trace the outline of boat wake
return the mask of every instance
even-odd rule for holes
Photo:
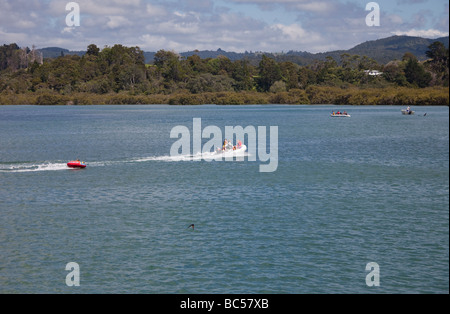
[[[27,162],[5,163],[0,163],[0,173],[17,173],[38,172],[53,171],[57,171],[78,170],[73,168],[68,167],[67,162],[59,161],[46,161],[42,162]],[[89,163],[89,167],[104,166],[108,163],[104,162],[93,162]]]
[[[31,163],[20,163],[0,164],[0,172],[11,172],[15,173],[26,172],[30,172],[51,171],[59,171],[68,169],[67,163],[59,162],[51,162],[35,163],[29,162]]]
[[[236,159],[248,157],[249,155],[247,152],[243,151],[236,152],[232,151],[227,152],[223,152],[218,153],[214,152],[202,153],[198,153],[194,155],[162,156],[145,157],[133,160],[136,162],[147,162],[151,161],[172,162],[180,162],[199,161],[203,160],[208,161],[221,161],[227,159],[236,158]]]
[[[87,162],[87,168],[113,166],[124,164],[150,162],[177,162],[202,161],[244,160],[244,158],[250,156],[244,149],[239,151],[214,152],[200,153],[192,155],[186,155],[172,156],[168,155],[164,156],[156,156],[144,157],[112,161],[99,161]],[[0,173],[20,173],[35,172],[73,170],[75,169],[68,167],[67,162],[59,161],[45,161],[43,162],[20,162],[0,163]]]

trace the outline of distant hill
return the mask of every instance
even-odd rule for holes
[[[180,53],[181,56],[186,57],[197,55],[202,58],[216,58],[221,55],[226,57],[233,61],[247,59],[254,63],[258,63],[263,54],[269,55],[280,61],[290,61],[302,65],[307,65],[312,63],[317,60],[324,60],[328,57],[332,57],[338,62],[341,55],[345,53],[352,55],[366,56],[375,60],[379,63],[385,64],[393,60],[401,60],[405,53],[409,52],[414,54],[420,60],[426,60],[426,52],[431,44],[436,41],[442,42],[448,49],[449,45],[449,36],[436,39],[428,39],[419,37],[401,36],[393,36],[387,38],[366,42],[358,45],[348,50],[341,50],[322,53],[314,53],[294,51],[290,51],[286,53],[276,53],[250,52],[241,53],[229,52],[219,49],[215,51],[198,51],[198,50]],[[44,58],[55,58],[64,55],[77,55],[81,56],[85,54],[85,51],[70,51],[63,48],[52,47],[39,50],[43,53]],[[145,58],[147,63],[152,63],[156,52],[144,52]]]
[[[187,57],[194,55],[197,55],[202,58],[216,58],[220,56],[224,56],[228,58],[232,61],[240,60],[247,57],[255,57],[257,54],[250,52],[241,53],[231,52],[227,52],[219,48],[218,50],[214,51],[193,51],[181,53],[182,56]]]
[[[44,58],[55,58],[59,57],[63,55],[77,55],[82,56],[87,52],[85,51],[70,51],[67,49],[56,47],[49,47],[47,48],[40,49],[38,50],[42,53]]]
[[[409,52],[415,55],[418,59],[422,61],[427,59],[426,52],[432,43],[438,41],[443,43],[448,49],[449,45],[449,36],[436,39],[428,39],[419,37],[399,36],[394,36],[392,37],[386,38],[373,41],[369,41],[356,46],[354,48],[344,51],[337,51],[321,54],[315,54],[316,57],[332,56],[338,59],[341,54],[346,53],[353,55],[367,56],[377,61],[377,62],[385,64],[393,60],[401,60],[405,53]]]

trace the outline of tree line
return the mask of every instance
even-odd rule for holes
[[[250,103],[332,103],[339,104],[346,99],[350,103],[353,95],[375,90],[386,96],[397,96],[400,90],[417,90],[410,95],[416,95],[417,102],[424,100],[417,95],[428,95],[437,99],[434,104],[448,104],[449,71],[448,66],[449,50],[439,41],[429,46],[427,53],[428,61],[422,63],[411,53],[405,54],[402,60],[394,60],[386,64],[381,64],[365,56],[342,54],[338,61],[331,57],[304,67],[289,61],[278,61],[263,54],[257,66],[246,59],[232,61],[224,56],[203,59],[196,55],[183,57],[172,51],[161,50],[156,53],[152,64],[146,64],[143,50],[138,47],[126,47],[122,45],[107,46],[101,49],[94,44],[88,45],[85,56],[69,55],[42,61],[36,57],[35,49],[21,49],[15,44],[0,46],[0,104],[19,103],[46,104],[59,104],[66,101],[89,105],[95,99],[131,103],[169,103],[174,104],[225,103],[235,104]],[[317,89],[330,96],[317,97]],[[398,103],[386,100],[387,104]],[[381,104],[378,97],[376,104]],[[446,91],[447,99],[443,96]]]

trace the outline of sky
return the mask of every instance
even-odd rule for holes
[[[167,1],[151,0],[82,0],[72,1],[79,7],[79,26],[75,24],[77,11],[68,5],[71,1],[63,0],[0,0],[0,44],[16,43],[22,47],[60,47],[72,50],[85,50],[89,44],[95,44],[100,48],[117,44],[140,47],[144,51],[172,50],[178,52],[221,49],[234,52],[256,51],[271,52],[306,51],[314,53],[351,48],[364,42],[396,35],[404,35],[437,38],[449,35],[449,5],[447,0],[334,0],[171,0]],[[366,6],[375,1],[379,11],[372,5]],[[379,25],[373,25],[377,18],[381,21]],[[368,15],[371,22],[366,22]]]

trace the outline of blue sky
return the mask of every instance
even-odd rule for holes
[[[161,1],[157,0],[81,0],[75,1],[80,7],[80,26],[70,27],[66,24],[66,17],[70,12],[66,10],[67,0],[0,0],[0,44],[17,43],[21,46],[30,46],[35,45],[40,48],[56,46],[74,50],[85,50],[89,44],[94,43],[101,47],[118,43],[130,46],[138,46],[147,51],[156,51],[161,49],[174,50],[179,52],[197,49],[202,50],[215,50],[219,48],[229,51],[256,51],[277,52],[293,50],[315,52],[322,52],[340,49],[348,49],[362,42],[397,35],[420,36],[430,38],[449,36],[449,6],[446,0],[378,0],[381,25],[372,27],[366,25],[365,18],[371,12],[364,10],[370,1],[350,0],[180,0]]]

